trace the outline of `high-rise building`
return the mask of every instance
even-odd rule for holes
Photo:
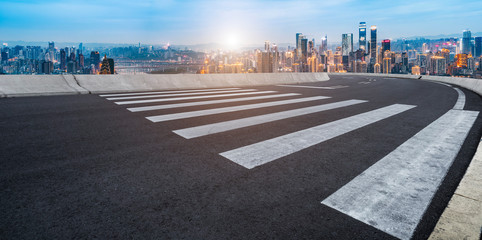
[[[66,53],[64,49],[60,49],[60,66],[61,70],[65,70],[66,69],[67,57]]]
[[[366,53],[366,22],[360,22],[359,29],[359,49],[364,50]]]
[[[390,45],[391,43],[389,39],[386,39],[382,41],[382,50],[383,52],[389,50],[390,52],[391,48],[390,50]]]
[[[110,58],[107,58],[105,54],[105,56],[103,60],[101,65],[100,74],[113,74],[115,73],[114,66],[114,60]]]
[[[445,75],[446,73],[446,66],[447,66],[445,58],[440,56],[433,56],[431,59],[431,65],[430,63],[431,69],[430,74],[433,75]]]
[[[301,39],[302,39],[305,37],[301,34],[303,33],[296,33],[296,57],[299,58],[300,58],[301,54]]]
[[[269,73],[273,72],[273,54],[269,52],[262,52],[258,51],[257,55],[257,59],[256,66],[257,64],[257,69],[256,69],[258,73]]]
[[[300,41],[301,58],[301,62],[306,63],[307,54],[308,50],[307,52],[308,44],[308,39],[304,38],[303,37]]]
[[[327,37],[326,35],[321,39],[320,50],[320,54],[321,54],[325,53],[328,49],[327,48]]]
[[[269,41],[265,41],[265,52],[270,52],[270,42]]]
[[[472,39],[471,35],[471,31],[469,30],[464,30],[463,34],[462,43],[462,53],[465,54],[471,54],[471,39]]]
[[[456,58],[456,63],[457,67],[462,68],[467,68],[468,64],[467,63],[468,55],[466,54],[457,54],[455,58]]]
[[[371,62],[374,63],[376,62],[377,54],[376,56],[377,48],[377,28],[374,24],[372,27],[371,25],[371,31],[370,48],[370,52]]]
[[[81,43],[79,44],[78,55],[82,54],[83,48],[83,43]]]
[[[390,58],[387,57],[383,59],[383,73],[386,74],[391,73],[391,58]]]
[[[474,46],[475,50],[473,51],[475,52],[474,57],[481,57],[482,55],[482,37],[475,37]]]
[[[1,54],[1,59],[2,63],[4,61],[8,61],[9,57],[9,53],[5,51],[2,51]]]
[[[423,43],[422,46],[422,54],[426,54],[429,50],[428,51],[428,47],[427,43]]]
[[[100,55],[98,51],[92,51],[90,57],[90,63],[94,65],[96,69],[99,69],[100,57]]]
[[[346,34],[342,34],[342,56],[349,56],[350,53],[353,52],[353,35],[352,33],[348,33]]]

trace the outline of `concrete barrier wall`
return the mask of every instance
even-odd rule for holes
[[[72,94],[102,93],[115,92],[127,92],[161,90],[190,89],[205,88],[228,87],[242,87],[266,85],[287,84],[293,84],[307,82],[312,82],[325,81],[329,80],[329,75],[347,75],[393,77],[418,79],[443,82],[463,87],[482,95],[482,80],[478,79],[431,76],[425,76],[398,74],[341,73],[258,73],[256,74],[208,74],[204,75],[196,74],[122,75],[0,75],[0,97],[30,96]]]
[[[482,79],[465,78],[451,77],[436,76],[420,75],[398,74],[383,74],[361,73],[328,73],[333,76],[340,75],[350,75],[367,76],[390,77],[404,78],[417,79],[433,81],[441,82],[462,87],[470,90],[482,96]]]
[[[204,75],[196,74],[162,74],[132,75],[0,75],[0,97],[30,96],[49,95],[76,94],[119,92],[186,89],[253,86],[283,84],[291,84],[305,82],[313,82],[330,80],[326,73],[261,73],[257,74],[208,74]]]
[[[330,80],[326,73],[258,73],[256,74],[207,74],[203,75],[197,74],[180,74],[124,75],[77,75],[75,76],[80,86],[88,90],[93,93],[119,92],[138,91],[165,90],[225,87],[254,86],[280,84],[290,84],[304,82],[313,82]]]
[[[27,96],[50,95],[77,94],[88,93],[86,90],[81,88],[75,81],[72,76],[69,76],[73,79],[67,79],[62,75],[0,75],[0,95],[4,97]]]

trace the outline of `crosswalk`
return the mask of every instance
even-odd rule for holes
[[[364,172],[324,200],[321,203],[398,238],[409,239],[412,235],[422,216],[457,154],[469,131],[478,116],[478,112],[464,111],[465,98],[461,90],[456,89],[460,96],[453,109],[428,126]],[[286,93],[265,90],[234,88],[146,92],[134,93],[106,94],[100,96],[119,105],[125,105],[128,111],[142,113],[145,118],[154,124],[170,121],[215,115],[219,115],[215,122],[170,130],[186,140],[237,130],[246,131],[249,135],[250,127],[295,118],[303,119],[315,113],[363,105],[369,101],[361,99],[352,99],[330,102],[332,96],[304,96],[296,92]],[[391,104],[365,112],[294,132],[242,146],[218,153],[223,157],[246,169],[258,168],[292,154],[296,154],[310,147],[400,114],[410,114],[410,110],[418,106],[403,104]],[[258,109],[264,109],[282,105],[286,110],[259,114],[263,111],[254,111],[253,115],[246,114],[239,118],[222,121],[222,114]],[[317,89],[312,86],[288,85],[278,85],[287,89],[305,87]],[[156,110],[174,109],[176,113],[156,114]],[[203,106],[201,110],[191,110],[196,106]],[[235,106],[224,106],[230,102]],[[454,126],[446,131],[447,126]]]
[[[277,106],[284,106],[286,110],[232,119],[178,129],[172,129],[172,132],[186,139],[199,138],[210,135],[223,133],[239,129],[244,129],[248,132],[250,127],[287,119],[308,117],[313,114],[347,107],[360,105],[369,102],[365,100],[355,99],[344,100],[333,102],[326,102],[331,96],[304,96],[295,92],[282,93],[275,91],[239,88],[218,88],[210,89],[179,90],[131,93],[104,94],[99,96],[120,105],[125,105],[128,111],[142,113],[146,119],[153,123],[161,124],[163,122],[244,111],[258,109],[266,109]],[[266,139],[260,142],[219,153],[223,157],[243,167],[250,169],[272,162],[287,155],[302,151],[311,146],[347,133],[414,108],[416,106],[398,104],[387,106],[365,113],[299,131],[272,139]],[[291,85],[278,85],[286,88],[318,88],[315,86]],[[176,113],[152,114],[166,109],[174,109]],[[202,110],[191,110],[196,106],[203,106]],[[224,106],[224,104],[233,102],[234,106]]]

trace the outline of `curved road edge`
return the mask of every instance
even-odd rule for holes
[[[436,225],[429,239],[431,240],[446,239],[480,239],[482,236],[482,187],[482,175],[479,174],[482,172],[482,138],[476,152],[464,176],[447,206]]]

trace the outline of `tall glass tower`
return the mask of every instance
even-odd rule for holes
[[[475,57],[481,57],[482,55],[482,37],[475,37]],[[480,67],[482,67],[481,65]]]
[[[322,54],[328,50],[327,47],[327,37],[325,34],[325,38],[324,36],[321,40],[320,50],[320,54]]]
[[[462,47],[462,53],[465,54],[470,54],[471,52],[471,32],[470,30],[466,30],[463,32]]]
[[[348,33],[346,34],[342,34],[342,56],[349,56],[350,52],[353,52],[353,35],[352,33]]]
[[[372,63],[376,62],[377,52],[377,26],[373,25],[371,27],[371,31],[370,48],[370,55]]]
[[[366,53],[366,22],[360,22],[359,29],[359,49],[364,50]]]

